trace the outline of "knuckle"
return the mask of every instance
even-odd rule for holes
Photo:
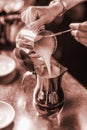
[[[79,22],[78,26],[78,30],[82,29],[81,28],[81,24]]]
[[[27,8],[22,14],[26,14],[29,13],[27,14],[31,13],[30,14],[34,12],[35,11],[35,7],[31,6]]]
[[[86,22],[82,22],[85,24],[87,24],[87,21],[84,21]]]
[[[78,31],[76,31],[76,37],[79,37],[80,36],[80,32]]]
[[[29,9],[31,13],[34,13],[35,12],[35,8],[36,7],[32,6],[28,8],[31,8]]]

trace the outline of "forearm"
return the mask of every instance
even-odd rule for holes
[[[68,10],[77,5],[78,4],[83,3],[81,2],[87,1],[87,0],[60,0],[64,2],[65,2],[67,10]]]
[[[54,11],[56,15],[56,16],[62,14],[60,13],[64,13],[64,9],[66,11],[79,4],[83,2],[87,1],[87,0],[53,0],[50,5],[52,6],[52,10],[54,10]],[[61,12],[61,10],[62,10],[62,11]]]

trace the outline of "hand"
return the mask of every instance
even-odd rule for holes
[[[80,23],[74,23],[70,24],[70,28],[72,29],[71,33],[75,38],[76,40],[87,47],[87,21]]]
[[[31,29],[35,31],[36,31],[42,27],[40,26],[44,26],[42,25],[47,24],[53,21],[57,15],[61,13],[63,9],[63,5],[59,2],[57,2],[48,6],[40,6],[42,7],[38,6],[33,6],[29,7],[23,12],[21,16],[22,16],[22,21]]]

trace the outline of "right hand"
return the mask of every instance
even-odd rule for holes
[[[35,31],[36,31],[42,27],[40,26],[44,26],[42,25],[47,24],[51,22],[55,19],[55,17],[61,13],[63,9],[63,5],[59,2],[56,2],[56,3],[52,5],[52,4],[48,6],[31,6],[26,9],[22,14],[21,17],[22,15],[22,20],[29,28],[30,29],[34,30]]]

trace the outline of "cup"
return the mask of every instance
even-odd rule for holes
[[[35,53],[35,49],[34,49],[36,44],[40,44],[44,43],[45,46],[47,43],[49,44],[49,49],[51,46],[50,45],[53,44],[52,55],[56,49],[57,45],[57,40],[55,36],[49,37],[46,36],[50,36],[48,35],[53,34],[51,31],[43,29],[37,32],[35,32],[31,30],[29,30],[26,26],[22,28],[18,33],[16,37],[16,47],[19,48],[23,49],[25,52],[30,53],[32,52],[30,51],[34,51]]]
[[[52,114],[59,111],[63,105],[64,101],[64,95],[61,85],[62,77],[64,73],[66,70],[64,67],[63,72],[60,65],[59,66],[55,64],[55,62],[53,62],[52,64],[51,62],[51,67],[52,73],[50,77],[45,69],[44,71],[46,71],[42,74],[44,75],[38,75],[37,73],[37,82],[36,86],[34,90],[33,99],[33,104],[36,111],[38,115],[45,116]]]

